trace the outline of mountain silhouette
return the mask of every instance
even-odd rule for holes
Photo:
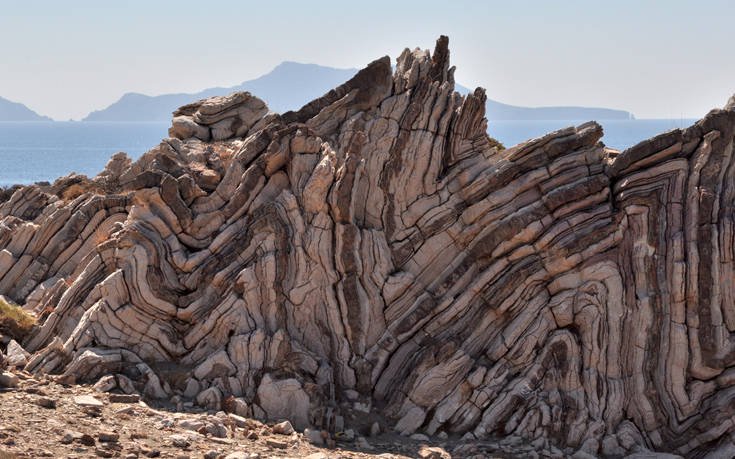
[[[260,77],[229,88],[219,87],[211,88],[195,93],[181,93],[152,96],[136,93],[127,93],[116,102],[104,109],[90,113],[83,121],[129,122],[134,121],[170,121],[173,110],[193,101],[217,95],[225,95],[235,91],[248,91],[266,102],[271,110],[281,113],[291,110],[295,110],[349,79],[356,73],[357,69],[339,69],[313,64],[306,64],[294,62],[283,62],[268,73]],[[571,107],[519,107],[488,99],[487,104],[487,116],[490,121],[507,120],[587,120],[630,119],[634,116],[626,111],[603,108]],[[471,92],[468,88],[457,84],[455,89],[464,94]]]
[[[0,97],[0,121],[52,121],[51,118],[40,115],[27,107],[21,103],[13,102],[4,98]]]

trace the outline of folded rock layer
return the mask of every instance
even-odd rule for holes
[[[735,105],[713,111],[692,127],[663,134],[620,153],[601,144],[602,128],[594,122],[570,127],[501,151],[486,133],[484,89],[463,97],[455,92],[446,36],[439,39],[434,52],[404,50],[393,71],[388,56],[373,62],[351,80],[295,112],[275,115],[255,96],[243,92],[196,102],[176,111],[169,137],[133,164],[119,157],[101,177],[108,193],[86,193],[66,201],[34,187],[21,188],[0,209],[0,292],[40,315],[42,324],[24,344],[33,354],[25,369],[56,374],[79,381],[117,374],[143,385],[148,397],[185,397],[217,410],[229,394],[245,400],[254,415],[275,419],[290,418],[296,427],[331,427],[334,417],[350,410],[364,411],[366,420],[379,415],[400,433],[514,435],[597,454],[620,456],[641,447],[690,455],[735,451],[735,282],[735,168],[732,163],[735,134]]]

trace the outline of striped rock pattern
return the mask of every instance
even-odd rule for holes
[[[0,206],[0,292],[39,314],[42,324],[24,345],[34,353],[26,369],[92,381],[109,374],[125,375],[152,397],[180,396],[216,410],[229,394],[245,400],[252,414],[273,419],[289,417],[297,427],[329,425],[336,414],[358,410],[380,417],[402,434],[514,435],[600,455],[621,456],[643,447],[686,455],[727,454],[735,449],[735,232],[734,101],[688,128],[660,135],[621,153],[604,147],[600,125],[586,122],[501,151],[487,135],[482,88],[463,98],[455,91],[446,38],[441,37],[434,52],[404,50],[393,73],[389,57],[374,61],[349,81],[294,113],[271,114],[263,102],[246,92],[197,102],[176,111],[169,138],[132,165],[117,157],[114,190],[104,195],[85,193],[69,203],[29,186]]]

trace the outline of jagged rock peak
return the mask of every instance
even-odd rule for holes
[[[176,111],[170,137],[130,165],[120,156],[108,170],[123,168],[117,181],[97,178],[107,184],[75,196],[65,193],[63,180],[54,196],[37,187],[22,188],[0,207],[0,293],[39,315],[39,327],[22,343],[32,353],[25,370],[57,374],[63,381],[94,380],[110,374],[122,375],[148,397],[179,397],[212,409],[236,403],[259,417],[334,430],[341,415],[363,430],[376,419],[402,434],[523,437],[525,442],[614,457],[655,449],[690,456],[731,456],[735,389],[735,252],[732,226],[735,213],[735,110],[714,110],[691,127],[663,134],[619,153],[601,144],[602,127],[592,122],[560,130],[502,151],[487,137],[482,88],[464,98],[455,92],[446,38],[441,37],[434,53],[404,50],[392,75],[388,57],[373,62],[349,81],[297,111],[278,115],[248,92],[196,102]]]
[[[726,110],[735,111],[735,95],[733,95],[728,101],[728,102],[724,108]]]

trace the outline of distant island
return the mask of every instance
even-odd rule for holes
[[[522,107],[510,105],[488,99],[486,103],[486,115],[489,121],[520,120],[595,120],[599,121],[606,120],[620,120],[635,119],[634,115],[627,111],[606,108],[562,106],[553,107]]]
[[[313,99],[322,95],[331,89],[348,80],[356,73],[356,69],[338,69],[311,64],[305,64],[293,62],[283,62],[268,73],[256,79],[245,82],[237,86],[227,88],[219,87],[211,88],[192,94],[181,93],[150,96],[137,93],[127,93],[116,102],[104,109],[91,113],[81,121],[159,121],[166,122],[170,121],[172,112],[179,107],[192,101],[219,95],[226,95],[236,91],[247,91],[266,101],[270,109],[280,113],[299,108]]]
[[[313,64],[306,64],[294,62],[283,62],[268,73],[260,77],[229,88],[211,88],[192,94],[179,93],[150,96],[137,93],[127,93],[116,102],[104,109],[90,113],[83,121],[129,122],[136,121],[154,121],[167,122],[175,109],[192,101],[218,95],[224,95],[237,91],[247,91],[266,101],[270,109],[280,113],[297,109],[351,78],[358,71],[354,69],[340,69]],[[519,107],[488,99],[486,107],[488,121],[513,120],[616,120],[635,119],[630,112],[605,108],[569,107]],[[456,84],[456,90],[463,94],[471,92],[469,88]]]
[[[40,115],[27,107],[21,103],[13,102],[0,96],[0,121],[52,121],[52,119],[48,117]]]
[[[92,112],[81,121],[90,122],[169,122],[173,110],[192,101],[239,91],[247,91],[265,101],[271,110],[281,113],[299,108],[349,79],[356,73],[357,69],[341,69],[312,64],[307,64],[287,61],[280,64],[267,74],[233,87],[214,87],[195,93],[181,93],[152,96],[136,93],[126,93],[117,101],[103,109]],[[533,120],[618,120],[634,119],[633,114],[627,111],[592,107],[525,107],[515,106],[488,99],[486,105],[488,121]],[[21,104],[0,98],[0,121],[53,121],[48,117],[40,115]],[[469,88],[457,84],[455,89],[464,95],[472,92]]]

